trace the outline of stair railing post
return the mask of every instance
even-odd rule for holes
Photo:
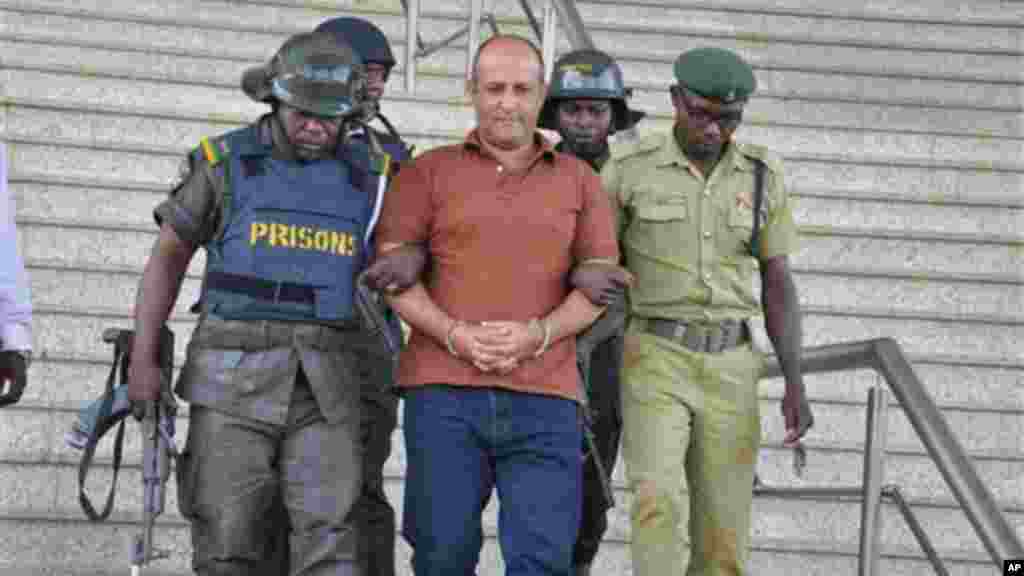
[[[545,82],[550,81],[554,63],[556,47],[558,19],[553,0],[545,0],[544,4],[543,15],[542,52],[545,65]]]
[[[483,8],[483,0],[471,0],[469,7],[470,11],[469,32],[467,44],[467,48],[468,52],[467,56],[465,76],[467,83],[471,81],[473,76],[473,62],[480,43],[480,24]]]
[[[871,387],[868,394],[866,436],[863,475],[863,491],[859,553],[858,576],[879,576],[882,488],[884,472],[887,426],[888,393],[886,389],[877,385]]]
[[[406,11],[406,24],[405,79],[405,91],[411,94],[415,92],[416,84],[416,62],[418,47],[418,29],[420,10],[420,0],[407,0]]]

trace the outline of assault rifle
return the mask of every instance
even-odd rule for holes
[[[112,510],[118,475],[121,463],[125,419],[132,411],[127,396],[127,377],[134,332],[126,329],[110,328],[103,332],[103,341],[114,345],[114,357],[103,396],[82,409],[64,441],[70,446],[84,451],[79,466],[79,500],[85,514],[93,521],[104,521]],[[145,565],[154,560],[168,557],[168,552],[157,550],[153,544],[153,531],[155,520],[164,511],[165,497],[165,486],[170,474],[170,460],[178,457],[174,439],[177,404],[171,392],[174,346],[174,335],[168,328],[162,326],[159,347],[159,365],[161,369],[161,399],[147,402],[140,425],[143,439],[142,472],[143,496],[142,519],[142,532],[133,538],[131,553],[131,575],[138,576]],[[84,491],[85,480],[97,445],[102,437],[116,425],[118,429],[114,442],[113,479],[104,508],[98,513]]]

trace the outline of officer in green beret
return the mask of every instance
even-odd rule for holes
[[[801,315],[797,292],[787,259],[797,248],[798,235],[793,216],[793,202],[785,190],[781,159],[762,147],[737,141],[733,138],[756,83],[751,67],[736,54],[719,48],[700,48],[684,52],[674,64],[676,84],[669,89],[676,119],[672,132],[653,134],[614,148],[601,178],[614,203],[623,262],[636,279],[629,290],[629,324],[625,337],[622,374],[624,431],[623,448],[633,500],[631,513],[634,572],[638,576],[681,574],[709,576],[746,574],[754,469],[761,434],[757,386],[765,359],[752,344],[750,320],[763,310],[768,335],[778,356],[786,383],[782,405],[786,444],[795,446],[813,423],[800,370]],[[752,279],[756,269],[761,279],[760,310]]]

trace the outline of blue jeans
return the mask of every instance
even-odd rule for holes
[[[473,576],[483,542],[481,515],[495,487],[500,501],[498,536],[508,575],[569,575],[573,548],[579,526],[581,491],[581,450],[582,435],[578,404],[563,398],[502,390],[434,385],[404,391],[404,432],[408,456],[402,534],[414,550],[412,563],[415,576]]]

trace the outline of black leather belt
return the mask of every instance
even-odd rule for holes
[[[750,341],[750,333],[746,322],[739,320],[726,320],[719,323],[708,324],[656,318],[646,318],[644,322],[644,331],[651,334],[670,340],[696,352],[715,354],[733,348]]]

